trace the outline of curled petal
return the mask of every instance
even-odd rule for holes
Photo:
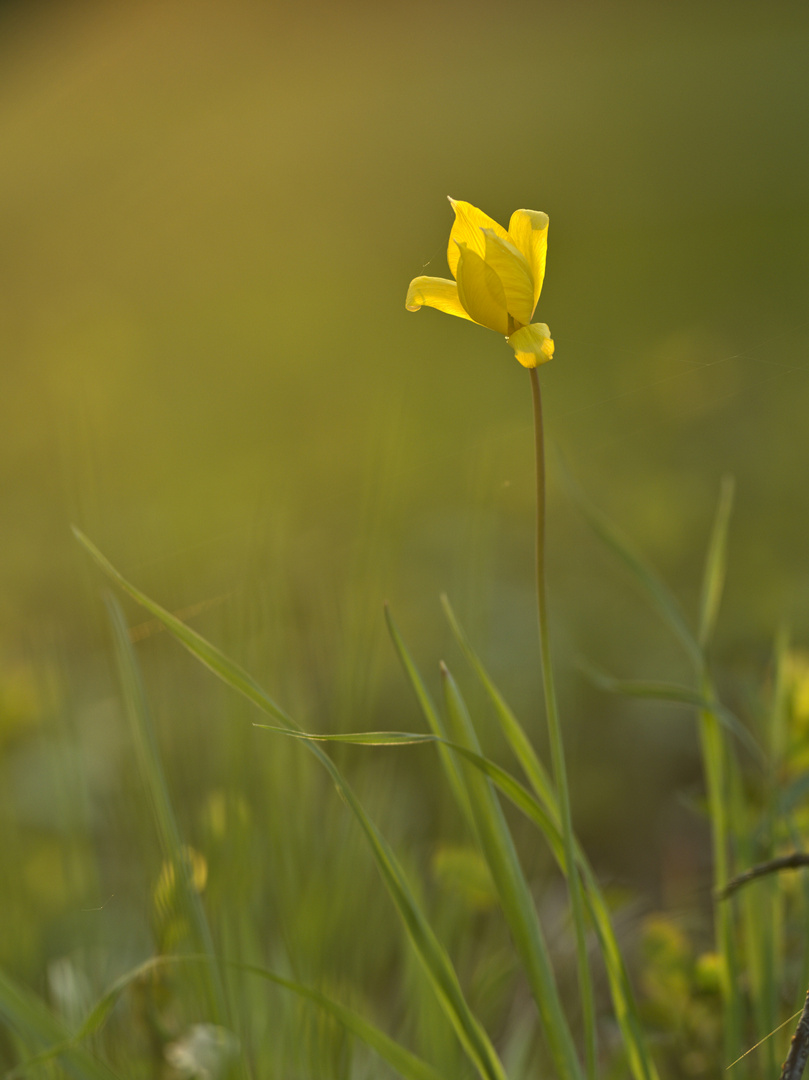
[[[549,220],[546,213],[524,209],[515,211],[511,217],[508,231],[510,240],[522,253],[530,265],[533,278],[534,289],[532,315],[539,298],[544,278],[546,261],[548,228]]]
[[[508,338],[508,342],[514,350],[518,361],[526,368],[533,368],[550,360],[554,353],[554,343],[551,337],[549,327],[545,324],[538,323],[528,325],[519,329]]]
[[[507,336],[509,328],[509,317],[504,288],[495,271],[486,263],[482,257],[464,243],[459,243],[459,258],[457,266],[457,277],[458,295],[463,306],[473,321]]]
[[[518,249],[508,240],[503,240],[490,229],[484,229],[485,245],[485,261],[494,270],[501,282],[505,293],[507,310],[516,324],[521,326],[530,323],[534,308],[533,292],[534,288],[532,275],[528,262]]]
[[[447,313],[470,320],[472,319],[461,303],[458,292],[458,287],[455,281],[448,279],[426,276],[421,276],[412,280],[408,288],[406,303],[407,310],[416,311],[423,306],[432,307]]]
[[[470,250],[481,256],[485,255],[485,239],[482,230],[490,229],[503,240],[508,240],[509,236],[505,229],[482,211],[467,202],[449,199],[456,216],[449,239],[447,258],[451,273],[457,279],[457,268],[459,257],[459,244],[466,244]]]

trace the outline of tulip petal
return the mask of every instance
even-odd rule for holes
[[[481,256],[485,255],[485,239],[482,229],[490,229],[502,239],[508,240],[509,236],[505,229],[482,211],[467,202],[449,199],[456,216],[450,235],[447,256],[449,267],[452,274],[457,279],[457,268],[459,257],[459,244],[464,243],[474,252]]]
[[[479,254],[463,243],[459,243],[459,258],[457,266],[457,279],[458,293],[461,303],[473,320],[477,323],[504,335],[508,335],[509,319],[504,288],[498,276]]]
[[[533,278],[529,264],[520,251],[508,240],[503,240],[490,229],[484,229],[485,245],[485,261],[494,270],[501,282],[505,293],[507,310],[517,325],[522,326],[530,323],[535,306],[533,297],[534,287]]]
[[[527,259],[533,275],[534,291],[532,315],[540,295],[544,278],[547,248],[547,240],[549,220],[546,213],[524,209],[515,211],[511,217],[509,225],[509,238]]]
[[[554,343],[551,337],[549,327],[545,324],[538,323],[528,325],[519,329],[508,338],[508,342],[514,350],[518,361],[526,368],[533,368],[550,360],[554,353]]]
[[[448,279],[426,276],[421,276],[412,280],[408,288],[406,303],[407,310],[416,311],[423,306],[431,307],[447,313],[473,321],[471,316],[464,308],[459,298],[458,287],[455,281]]]

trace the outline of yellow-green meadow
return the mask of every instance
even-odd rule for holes
[[[777,1077],[809,983],[805,796],[809,763],[809,442],[807,141],[809,16],[798,5],[526,3],[390,5],[130,1],[0,4],[0,523],[0,1071],[11,1076],[506,1080],[685,1080],[729,1073]],[[779,858],[793,861],[733,885],[738,875]]]

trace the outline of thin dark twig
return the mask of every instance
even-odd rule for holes
[[[789,855],[779,857],[757,865],[746,871],[729,881],[725,887],[717,893],[717,899],[722,900],[726,899],[739,888],[751,881],[778,871],[788,869],[794,869],[809,866],[809,853],[796,852]]]
[[[801,1080],[809,1055],[809,992],[806,999],[786,1060],[783,1065],[780,1080]]]

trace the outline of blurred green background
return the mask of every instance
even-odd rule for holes
[[[380,605],[387,599],[426,671],[457,661],[436,597],[445,589],[500,683],[543,744],[532,589],[532,436],[528,378],[496,335],[431,311],[405,312],[405,287],[420,272],[445,276],[450,196],[471,201],[505,224],[517,206],[550,214],[548,272],[537,316],[552,327],[557,356],[541,370],[549,437],[581,484],[660,568],[693,618],[704,549],[722,474],[738,480],[727,592],[716,651],[731,705],[753,715],[775,630],[786,621],[799,645],[809,640],[807,421],[809,414],[809,11],[790,3],[349,3],[171,2],[122,4],[8,3],[0,7],[0,522],[0,701],[7,922],[19,931],[0,948],[0,961],[30,974],[80,941],[146,941],[145,881],[159,869],[120,714],[99,578],[68,533],[76,522],[129,578],[239,658],[306,727],[408,729],[419,724],[385,635]],[[555,485],[550,500],[550,591],[578,829],[604,874],[636,889],[648,904],[708,896],[704,826],[679,804],[678,792],[699,786],[694,730],[686,710],[613,701],[590,689],[576,670],[582,655],[622,677],[680,678],[684,660]],[[212,806],[243,807],[246,852],[230,880],[258,906],[279,866],[289,895],[272,917],[291,953],[342,939],[314,894],[304,933],[294,858],[333,881],[306,826],[356,838],[298,748],[280,747],[134,609],[130,609],[181,815],[202,848]],[[449,814],[430,751],[340,752],[385,830],[428,860]],[[394,918],[360,854],[351,888],[376,890],[380,925]],[[357,918],[368,913],[357,897],[339,900]]]

